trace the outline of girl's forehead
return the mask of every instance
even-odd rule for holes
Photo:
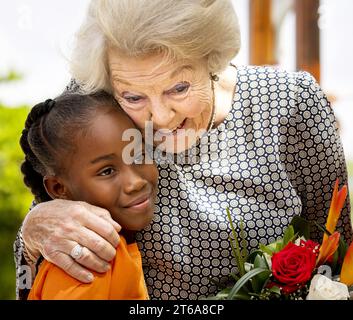
[[[125,144],[125,140],[124,136],[132,134],[135,140],[135,135],[141,135],[140,131],[135,126],[131,119],[125,115],[123,111],[113,111],[111,112],[102,112],[97,114],[93,119],[86,133],[78,136],[78,150],[83,154],[91,154],[97,151],[101,153],[106,149],[109,150],[118,150]]]

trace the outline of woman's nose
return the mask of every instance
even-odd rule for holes
[[[123,179],[121,179],[121,181],[124,191],[126,194],[130,194],[141,190],[145,187],[148,182],[138,173],[136,169],[133,168],[133,165],[126,165],[123,171]]]
[[[162,102],[163,101],[155,100],[151,102],[151,120],[156,127],[161,128],[168,128],[168,125],[173,122],[172,121],[175,116],[175,112],[173,108],[167,104]]]

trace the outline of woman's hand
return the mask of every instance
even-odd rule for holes
[[[113,220],[107,210],[83,202],[64,200],[55,200],[47,202],[41,203],[34,207],[27,215],[23,224],[22,231],[23,238],[27,252],[37,261],[41,253],[44,258],[61,268],[70,275],[80,281],[87,283],[93,281],[93,276],[89,269],[102,273],[108,271],[110,266],[109,263],[115,256],[116,252],[116,248],[119,242],[119,237],[118,233],[121,229],[120,225]],[[82,255],[79,259],[75,260],[70,256],[71,251],[78,244],[84,247]]]

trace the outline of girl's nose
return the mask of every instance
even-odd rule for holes
[[[125,193],[129,194],[140,191],[141,190],[148,184],[148,181],[143,178],[133,166],[134,165],[126,165],[124,169],[123,177],[124,177],[121,182]]]

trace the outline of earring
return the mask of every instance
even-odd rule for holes
[[[211,80],[216,81],[220,80],[219,79],[218,75],[213,73],[210,73],[210,76]]]

